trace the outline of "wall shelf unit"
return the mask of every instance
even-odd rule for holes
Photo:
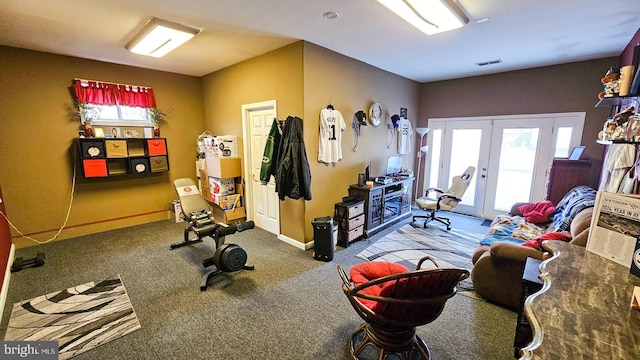
[[[77,140],[77,147],[79,151],[83,171],[82,173],[85,178],[106,177],[131,174],[136,176],[151,173],[159,173],[169,171],[168,153],[166,139],[162,138],[129,138],[125,139],[113,138],[82,138]]]

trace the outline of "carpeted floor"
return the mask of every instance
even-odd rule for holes
[[[169,244],[182,241],[183,225],[167,220],[17,250],[16,256],[32,257],[38,252],[46,252],[46,265],[11,274],[8,295],[0,328],[0,333],[5,333],[13,303],[99,279],[107,279],[116,274],[120,275],[141,326],[138,330],[79,355],[73,359],[172,359],[268,359],[287,360],[311,359],[334,360],[349,359],[348,341],[350,333],[362,322],[342,292],[336,266],[350,267],[363,261],[355,256],[370,245],[410,221],[403,221],[366,240],[353,243],[347,248],[338,248],[333,261],[325,263],[313,259],[312,250],[302,251],[277,239],[274,235],[260,229],[250,230],[227,237],[227,242],[241,245],[248,254],[250,263],[256,266],[255,270],[224,274],[213,279],[208,289],[202,293],[199,287],[204,270],[200,261],[212,255],[214,247],[212,240],[169,251]],[[512,346],[517,317],[515,313],[492,304],[463,296],[454,296],[447,303],[441,316],[430,324],[418,328],[418,333],[429,345],[434,359],[497,360],[512,360]],[[454,219],[454,228],[479,228],[479,221],[461,217]]]
[[[119,278],[87,283],[64,290],[40,296],[14,304],[5,336],[4,341],[57,341],[59,359],[67,359],[87,351],[139,329],[140,325],[126,292],[124,286]]]

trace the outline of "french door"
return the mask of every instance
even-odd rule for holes
[[[451,184],[451,178],[462,173],[469,166],[474,166],[476,171],[471,183],[455,211],[465,214],[489,218],[508,211],[515,202],[540,201],[545,198],[548,171],[554,157],[567,157],[571,149],[580,144],[584,122],[584,113],[564,113],[558,114],[523,115],[488,117],[429,119],[428,142],[431,150],[425,166],[424,187],[436,187],[447,189]]]

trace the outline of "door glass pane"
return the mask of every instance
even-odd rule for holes
[[[569,157],[569,146],[571,139],[572,131],[572,127],[559,127],[557,130],[557,135],[554,158],[555,157],[565,158]]]
[[[429,178],[427,188],[438,188],[438,180],[441,158],[442,134],[443,133],[442,129],[436,129],[432,131],[432,145],[430,146],[431,156],[431,162],[429,172]]]
[[[479,159],[482,129],[454,129],[452,135],[451,159],[450,170],[450,177],[461,175],[470,166],[476,167],[476,173]],[[475,205],[476,174],[474,176],[468,188],[462,198],[461,204],[472,206]],[[451,178],[448,183],[451,187]]]
[[[503,129],[501,148],[498,169],[496,195],[494,206],[494,210],[509,211],[514,202],[525,202],[529,201],[531,196],[533,176],[539,132],[539,128],[512,128],[514,129]]]

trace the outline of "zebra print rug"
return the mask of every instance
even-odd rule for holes
[[[435,226],[424,228],[419,224],[410,223],[376,241],[356,256],[367,261],[384,261],[402,264],[410,270],[414,270],[420,259],[427,255],[433,257],[440,267],[452,267],[465,269],[471,271],[472,267],[471,255],[485,235],[462,230],[452,229],[447,231]],[[472,291],[473,287],[470,277],[459,284],[459,290]],[[428,261],[423,264],[423,267],[428,267],[432,264]]]
[[[5,337],[4,341],[58,341],[59,359],[67,359],[92,349],[141,328],[131,303],[120,278],[91,282],[24,301],[14,304]]]

